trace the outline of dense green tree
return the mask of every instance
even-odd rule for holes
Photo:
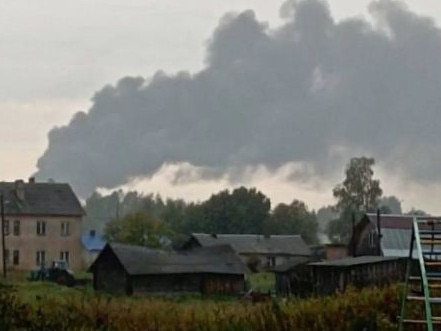
[[[168,199],[164,201],[159,195],[144,195],[134,191],[125,193],[117,191],[105,196],[96,193],[87,200],[86,209],[90,219],[94,219],[94,228],[104,230],[105,225],[112,219],[116,221],[134,213],[145,213],[152,218],[162,220],[175,235],[175,241],[180,242],[189,234],[193,232],[220,233],[262,233],[264,224],[268,221],[271,206],[270,201],[264,194],[253,188],[240,187],[232,191],[226,190],[212,195],[207,201],[196,203],[187,203],[183,200]],[[112,229],[114,222],[108,227]]]
[[[130,191],[125,193],[121,190],[117,190],[107,195],[102,195],[97,192],[93,193],[86,201],[85,209],[86,213],[83,230],[86,231],[93,229],[99,233],[103,233],[105,226],[110,220],[122,218],[129,214],[140,212],[146,212],[150,215],[162,219],[162,215],[165,211],[165,204],[160,196],[151,194],[145,195],[139,193],[135,191]]]
[[[374,212],[378,207],[378,203],[382,193],[379,180],[373,179],[374,172],[372,168],[376,161],[372,158],[360,157],[358,158],[352,158],[346,168],[344,181],[333,189],[333,194],[337,201],[336,206],[339,211],[348,210],[362,212]]]
[[[120,217],[124,217],[125,215],[134,213],[139,212],[143,210],[143,195],[139,193],[136,191],[130,191],[126,193],[121,193],[120,198],[120,200],[118,206],[118,218]]]
[[[162,219],[162,215],[164,211],[165,204],[162,198],[159,194],[153,195],[154,194],[149,194],[147,195],[142,195],[141,198],[141,210],[148,213],[153,216],[158,217]]]
[[[269,234],[299,234],[309,244],[314,244],[318,242],[318,225],[315,212],[309,210],[305,203],[299,200],[295,200],[288,204],[280,203],[274,209],[268,222],[265,228],[265,232]]]
[[[361,157],[357,157],[351,159],[346,168],[345,174],[345,178],[342,183],[337,185],[333,190],[333,194],[337,201],[336,207],[340,215],[338,220],[331,221],[328,225],[328,235],[332,241],[345,242],[349,240],[351,234],[352,222],[353,216],[357,221],[363,213],[370,212],[375,212],[379,205],[379,200],[382,194],[379,181],[373,178],[374,172],[372,168],[375,164],[374,158]]]
[[[99,233],[103,233],[104,229],[106,223],[113,219],[118,218],[120,213],[120,200],[122,195],[122,191],[115,191],[110,194],[105,196],[104,196],[97,192],[94,192],[86,201],[85,207],[86,214],[83,225],[83,229],[86,233],[90,230],[95,230]]]
[[[207,222],[203,227],[214,233],[262,233],[264,225],[268,219],[271,206],[270,200],[262,193],[254,188],[247,189],[244,186],[233,190],[230,194],[229,190],[222,191],[217,194],[213,195],[206,201],[202,205],[202,222]]]
[[[171,244],[173,233],[165,222],[151,216],[144,212],[139,212],[137,213],[129,214],[119,219],[115,219],[106,224],[104,234],[107,241],[143,246],[154,248],[165,248]]]
[[[166,223],[173,229],[176,231],[185,231],[185,224],[184,226],[186,214],[187,204],[184,200],[180,199],[175,200],[171,199],[167,199],[162,207],[160,216],[162,220]]]

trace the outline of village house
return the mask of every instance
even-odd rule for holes
[[[311,250],[300,235],[268,235],[246,234],[215,234],[193,233],[188,241],[182,247],[183,250],[198,247],[210,247],[220,245],[229,245],[238,255],[247,266],[253,271],[257,271],[262,269],[266,269],[281,265],[293,258],[300,257],[311,257]]]
[[[370,213],[364,215],[354,227],[349,245],[339,244],[326,244],[326,257],[325,261],[297,260],[272,269],[276,278],[276,291],[281,295],[305,296],[309,290],[310,294],[323,295],[344,291],[348,286],[361,287],[385,284],[404,280],[406,260],[409,254],[413,215],[383,215],[379,213]]]
[[[79,201],[69,185],[64,183],[49,183],[35,182],[35,178],[30,178],[29,182],[18,180],[14,182],[0,182],[0,191],[4,198],[4,223],[5,245],[5,256],[6,264],[9,269],[26,270],[34,269],[44,264],[48,264],[55,260],[63,260],[68,262],[71,269],[78,270],[83,266],[82,257],[81,233],[82,219],[85,213]]]
[[[338,291],[344,291],[348,285],[359,287],[374,285],[380,285],[392,282],[402,281],[404,278],[406,261],[409,255],[411,237],[414,215],[394,215],[377,213],[366,213],[354,227],[350,241],[347,247],[348,258],[336,259],[310,264],[312,277],[314,284],[314,293],[319,294],[328,294]]]
[[[93,274],[93,285],[95,290],[128,295],[163,294],[219,294],[226,295],[239,294],[245,290],[245,276],[247,269],[232,249],[228,246],[219,246],[207,248],[201,248],[180,252],[170,252],[135,246],[112,243],[106,246],[89,269]]]
[[[375,256],[398,257],[407,257],[409,253],[411,234],[413,223],[412,223],[414,216],[410,215],[393,215],[368,213],[364,215],[354,228],[351,240],[348,246],[348,253],[352,256]]]

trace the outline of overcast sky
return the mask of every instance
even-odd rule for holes
[[[229,11],[239,12],[249,9],[253,10],[259,23],[266,21],[273,29],[284,23],[280,18],[280,7],[285,1],[251,0],[188,0],[184,1],[154,0],[78,0],[74,1],[56,0],[27,1],[22,0],[0,1],[0,120],[3,125],[0,131],[0,173],[3,180],[26,178],[37,170],[37,161],[46,150],[48,142],[48,132],[55,126],[66,125],[77,111],[87,111],[92,105],[90,101],[94,94],[106,85],[115,84],[121,77],[132,76],[152,77],[159,69],[172,73],[183,70],[195,73],[205,67],[207,41],[211,38],[222,16]],[[235,179],[235,184],[255,185],[276,201],[288,201],[298,197],[315,207],[332,202],[331,189],[335,183],[336,177],[327,180],[287,182],[283,166],[274,172],[263,168]],[[162,167],[152,179],[132,180],[128,187],[160,192],[169,196],[199,199],[232,184],[224,177],[211,178],[204,181],[185,180],[176,185],[176,167]],[[437,198],[441,192],[440,185],[408,180],[402,174],[395,176],[385,164],[382,170],[381,165],[377,171],[387,194],[395,194],[402,198],[406,207],[416,206],[435,213],[441,211]],[[332,0],[329,4],[334,19],[366,15],[368,0]],[[407,1],[410,10],[433,17],[439,23],[441,19],[441,2],[432,0]],[[185,173],[191,177],[192,168],[183,166]]]

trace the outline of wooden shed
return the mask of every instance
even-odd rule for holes
[[[279,296],[291,296],[304,297],[308,296],[312,293],[311,270],[309,263],[313,260],[309,257],[296,257],[287,262],[282,265],[275,267],[271,270],[275,274],[276,290],[276,294]]]
[[[107,244],[96,260],[88,270],[93,273],[93,285],[95,290],[129,295],[156,294],[170,294],[174,293],[187,294],[193,293],[200,294],[222,294],[229,295],[244,292],[246,268],[230,246],[220,246],[196,249],[183,252],[167,252],[143,247],[118,244]]]
[[[308,264],[311,268],[314,293],[318,295],[325,295],[344,292],[349,285],[353,286],[358,288],[375,285],[379,286],[403,280],[405,272],[405,259],[398,257],[364,256],[353,257],[336,260],[312,263]]]

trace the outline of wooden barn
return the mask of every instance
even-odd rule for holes
[[[402,258],[398,257],[366,256],[361,256],[321,262],[310,263],[312,284],[314,294],[319,295],[326,295],[344,292],[348,286],[353,286],[357,288],[372,286],[379,286],[404,280],[406,260]]]
[[[279,296],[289,296],[306,297],[310,295],[313,291],[311,279],[311,269],[309,265],[311,258],[307,257],[298,257],[290,260],[282,265],[274,267],[271,271],[274,273],[276,285],[276,294]]]
[[[230,246],[221,246],[195,249],[183,252],[167,252],[143,247],[118,244],[107,244],[88,271],[93,273],[93,285],[95,290],[128,295],[159,294],[217,294],[228,295],[237,294],[244,291],[246,268]]]

